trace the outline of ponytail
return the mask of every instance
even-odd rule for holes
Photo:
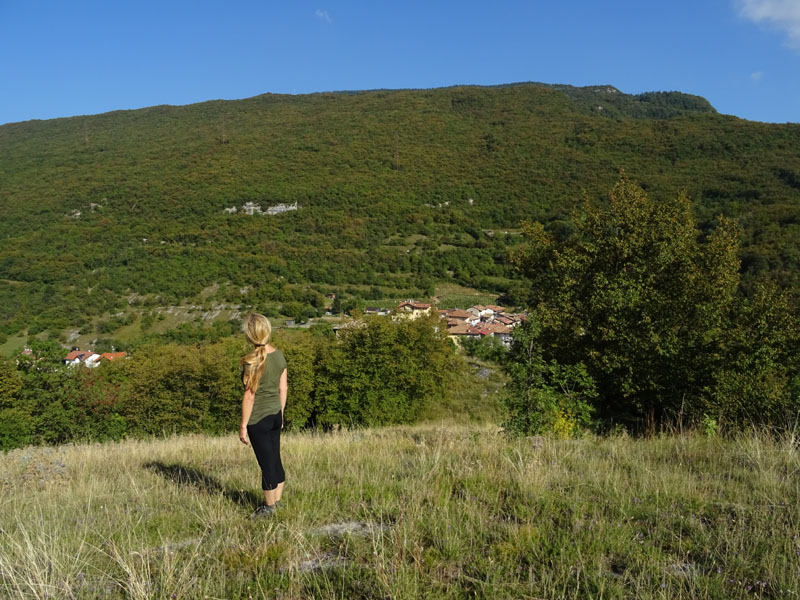
[[[244,365],[243,375],[242,375],[244,387],[255,393],[257,390],[265,368],[267,357],[266,345],[258,345],[252,352],[241,359],[240,364]]]
[[[271,324],[265,316],[258,314],[250,314],[245,322],[244,327],[244,332],[247,338],[255,347],[253,351],[241,359],[240,363],[243,367],[242,379],[245,389],[256,393],[265,368],[267,357],[266,345],[269,341],[271,334]]]

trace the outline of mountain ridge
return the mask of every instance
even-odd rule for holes
[[[248,97],[236,99],[211,99],[183,104],[160,104],[144,107],[125,109],[116,109],[109,111],[44,119],[31,119],[0,124],[0,128],[7,126],[36,122],[45,122],[66,119],[76,119],[161,108],[178,108],[218,102],[237,102],[266,97],[293,98],[292,97],[332,94],[351,95],[366,94],[376,92],[407,92],[457,89],[462,88],[475,88],[494,89],[524,86],[535,86],[554,89],[564,93],[573,100],[587,100],[587,93],[611,90],[622,97],[633,101],[648,102],[651,98],[668,95],[676,98],[685,98],[698,106],[693,111],[718,113],[707,99],[675,90],[671,91],[648,91],[637,94],[628,94],[609,84],[605,85],[574,86],[569,84],[553,84],[531,81],[521,81],[501,84],[456,84],[447,86],[428,88],[376,88],[345,90],[331,90],[310,92],[302,94],[290,94],[267,92]],[[625,115],[635,117],[638,115]]]

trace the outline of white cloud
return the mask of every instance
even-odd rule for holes
[[[761,71],[757,71],[750,74],[750,79],[755,83],[756,83],[760,82],[763,77],[763,72]]]
[[[319,19],[324,21],[328,23],[332,23],[332,20],[328,12],[320,9],[315,10],[315,16]]]
[[[787,46],[800,49],[800,0],[736,0],[739,14],[745,18],[759,24],[764,24],[784,32],[787,36]]]

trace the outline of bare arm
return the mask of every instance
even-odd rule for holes
[[[284,369],[280,377],[279,388],[279,397],[281,405],[282,423],[281,427],[283,427],[283,417],[285,409],[288,393],[288,380],[287,369]]]
[[[240,426],[239,438],[242,443],[246,445],[249,445],[247,433],[247,425],[252,412],[255,393],[250,389],[246,389],[243,396],[242,403],[242,414]]]

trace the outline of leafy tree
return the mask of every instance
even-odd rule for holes
[[[17,407],[0,409],[0,451],[12,449],[30,444],[32,440],[32,420],[31,415],[24,410]]]
[[[13,406],[15,400],[22,388],[23,383],[22,378],[17,369],[14,361],[0,357],[0,408],[8,408]]]
[[[701,239],[688,199],[682,193],[676,199],[656,202],[623,175],[613,190],[608,205],[586,204],[573,214],[573,234],[559,240],[538,223],[524,225],[525,244],[514,254],[514,264],[529,280],[528,304],[541,329],[537,332],[544,362],[567,366],[583,364],[598,390],[597,407],[600,418],[644,422],[650,430],[662,419],[678,412],[684,399],[697,404],[702,390],[712,382],[715,368],[719,365],[721,339],[738,284],[738,233],[733,222],[720,217],[715,228]]]
[[[394,321],[383,317],[366,317],[361,320],[355,320],[340,330],[336,342],[326,347],[320,357],[315,384],[315,395],[319,412],[317,423],[325,427],[338,423],[348,425],[377,425],[415,422],[426,404],[443,397],[449,377],[456,375],[454,349],[436,317]]]
[[[296,332],[280,331],[275,338],[275,345],[282,350],[286,358],[288,366],[288,378],[289,394],[285,414],[285,428],[290,429],[312,426],[319,409],[315,402],[315,371],[318,358],[320,338],[303,332]]]
[[[0,451],[20,446],[29,443],[32,426],[32,416],[18,404],[20,393],[23,387],[23,379],[18,371],[14,362],[0,357]]]
[[[281,312],[292,319],[297,323],[303,323],[316,316],[316,310],[311,306],[298,301],[292,301],[283,305]]]
[[[238,361],[242,354],[241,340],[225,343],[211,344],[200,347],[184,346],[173,344],[139,347],[135,358],[125,362],[126,385],[120,403],[121,412],[134,432],[140,434],[152,434],[207,431],[218,432],[233,429],[241,400],[241,386],[238,376]]]
[[[461,343],[462,347],[467,354],[476,358],[502,363],[505,359],[508,351],[507,348],[499,338],[489,335],[478,338],[466,338]]]
[[[720,423],[730,426],[743,425],[771,425],[794,430],[800,423],[800,324],[796,302],[785,290],[781,290],[771,281],[756,284],[752,297],[742,299],[731,313],[729,326],[724,337],[724,359],[715,373],[708,404],[703,409]]]

